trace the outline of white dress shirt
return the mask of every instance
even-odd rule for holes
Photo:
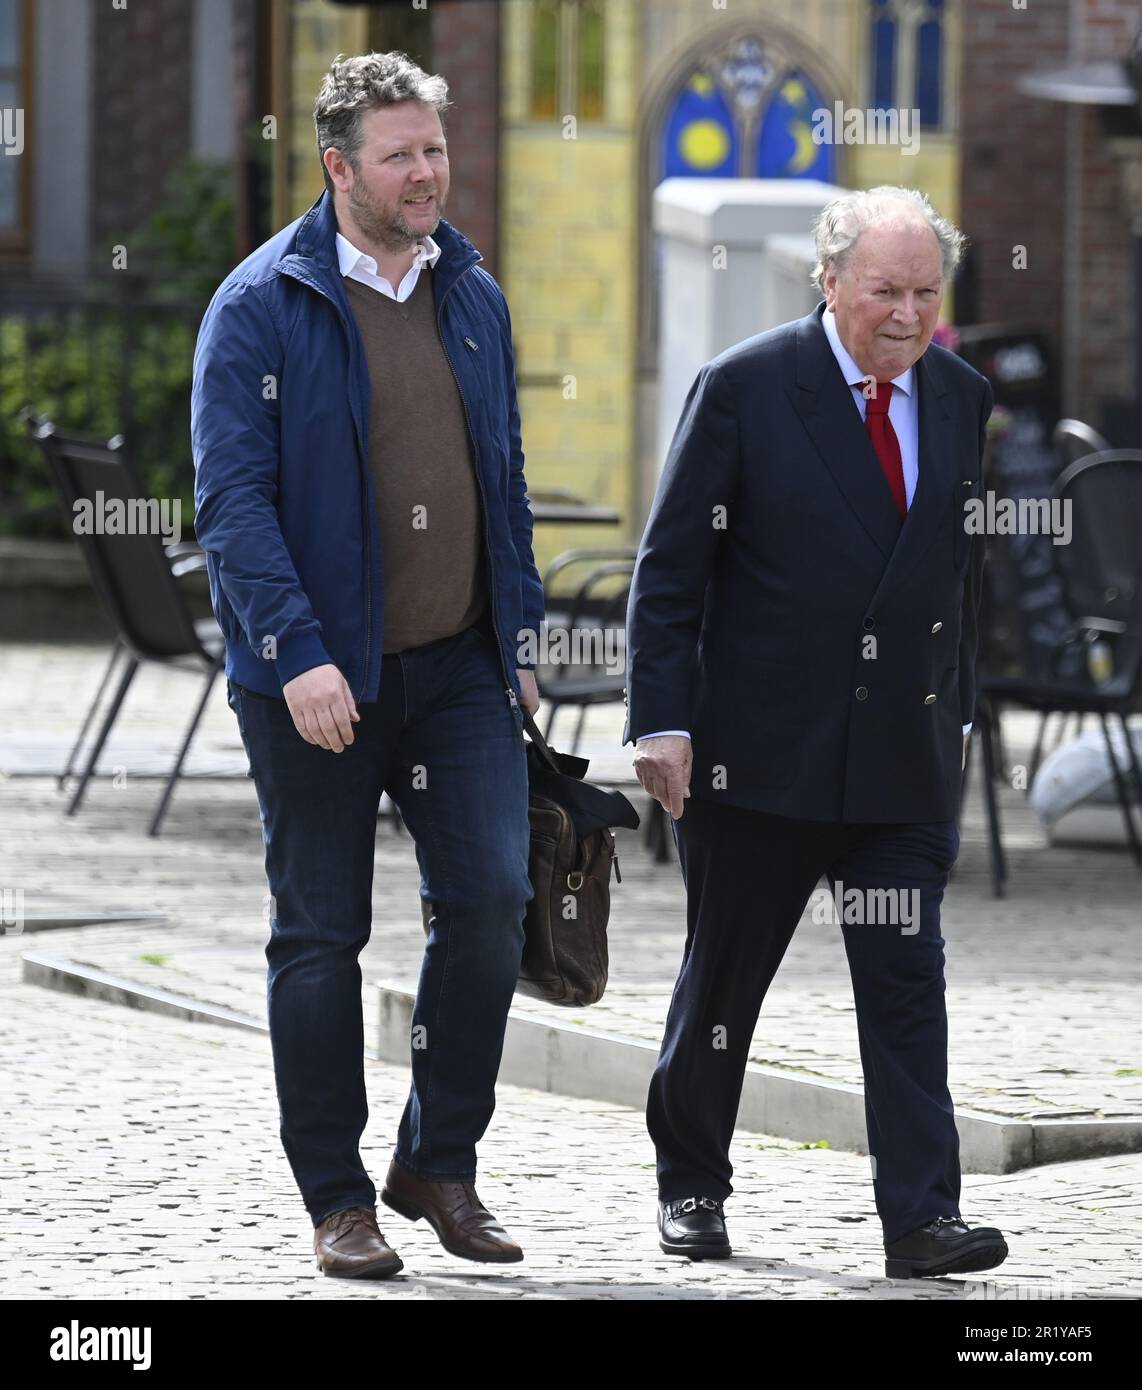
[[[918,404],[914,365],[892,380],[894,388],[889,404],[888,415],[899,442],[906,495],[906,507],[911,507],[918,480],[919,438]],[[826,308],[822,315],[822,325],[831,348],[846,382],[850,385],[851,395],[863,422],[866,418],[867,400],[862,390],[865,377],[841,341],[834,312]],[[636,741],[636,746],[645,738],[659,737],[670,734],[691,737],[686,730],[666,730],[641,736]],[[972,723],[962,726],[965,735],[971,731]]]
[[[418,239],[415,260],[395,291],[387,279],[377,274],[377,263],[375,258],[359,250],[342,233],[336,232],[336,244],[341,276],[360,282],[399,302],[405,302],[415,289],[421,268],[425,265],[434,266],[442,250],[429,235]]]

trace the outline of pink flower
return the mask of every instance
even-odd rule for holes
[[[958,351],[960,340],[959,330],[953,325],[944,321],[939,321],[933,333],[932,341],[938,345],[954,352]]]

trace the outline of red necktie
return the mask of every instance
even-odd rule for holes
[[[888,413],[893,391],[893,382],[876,382],[874,394],[866,397],[866,428],[894,498],[901,522],[905,520],[907,512],[907,500],[899,442]]]

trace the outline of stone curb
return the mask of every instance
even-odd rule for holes
[[[658,1050],[657,1045],[551,1020],[514,1007],[509,1016],[499,1080],[507,1084],[643,1109]],[[961,1165],[964,1172],[1001,1174],[1049,1163],[1142,1151],[1142,1120],[1014,1120],[956,1108]],[[745,1075],[737,1126],[741,1130],[862,1153],[867,1145],[863,1091],[856,1087],[751,1064]],[[268,1026],[259,1019],[119,977],[67,959],[28,951],[22,957],[23,982],[189,1021],[201,1021],[268,1034]],[[389,984],[378,985],[380,1045],[376,1053],[366,1049],[369,1059],[407,1066],[415,995],[411,991]]]
[[[505,1083],[644,1109],[650,1080],[658,1055],[658,1046],[526,1013],[526,1008],[511,1009],[499,1077]],[[1001,1174],[1046,1163],[1142,1151],[1142,1120],[1014,1120],[956,1107],[962,1169],[966,1172]],[[863,1088],[752,1064],[747,1068],[737,1122],[742,1130],[808,1143],[824,1140],[832,1147],[863,1154],[867,1145]],[[401,1063],[407,1062],[415,994],[396,986],[380,985],[380,1060]]]

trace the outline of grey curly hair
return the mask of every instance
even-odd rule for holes
[[[326,189],[332,194],[333,185],[322,159],[327,148],[336,147],[355,171],[363,136],[361,117],[372,109],[409,100],[415,100],[433,108],[441,117],[450,104],[447,83],[442,76],[427,74],[402,51],[384,53],[373,52],[351,57],[339,53],[323,78],[314,109],[317,142]]]
[[[947,282],[953,278],[967,243],[967,238],[953,223],[939,214],[924,193],[916,189],[900,186],[882,185],[869,190],[850,190],[830,202],[823,208],[813,224],[817,261],[811,276],[812,283],[824,294],[824,277],[827,270],[842,271],[861,232],[874,223],[922,218],[934,232],[941,250],[943,279]]]

